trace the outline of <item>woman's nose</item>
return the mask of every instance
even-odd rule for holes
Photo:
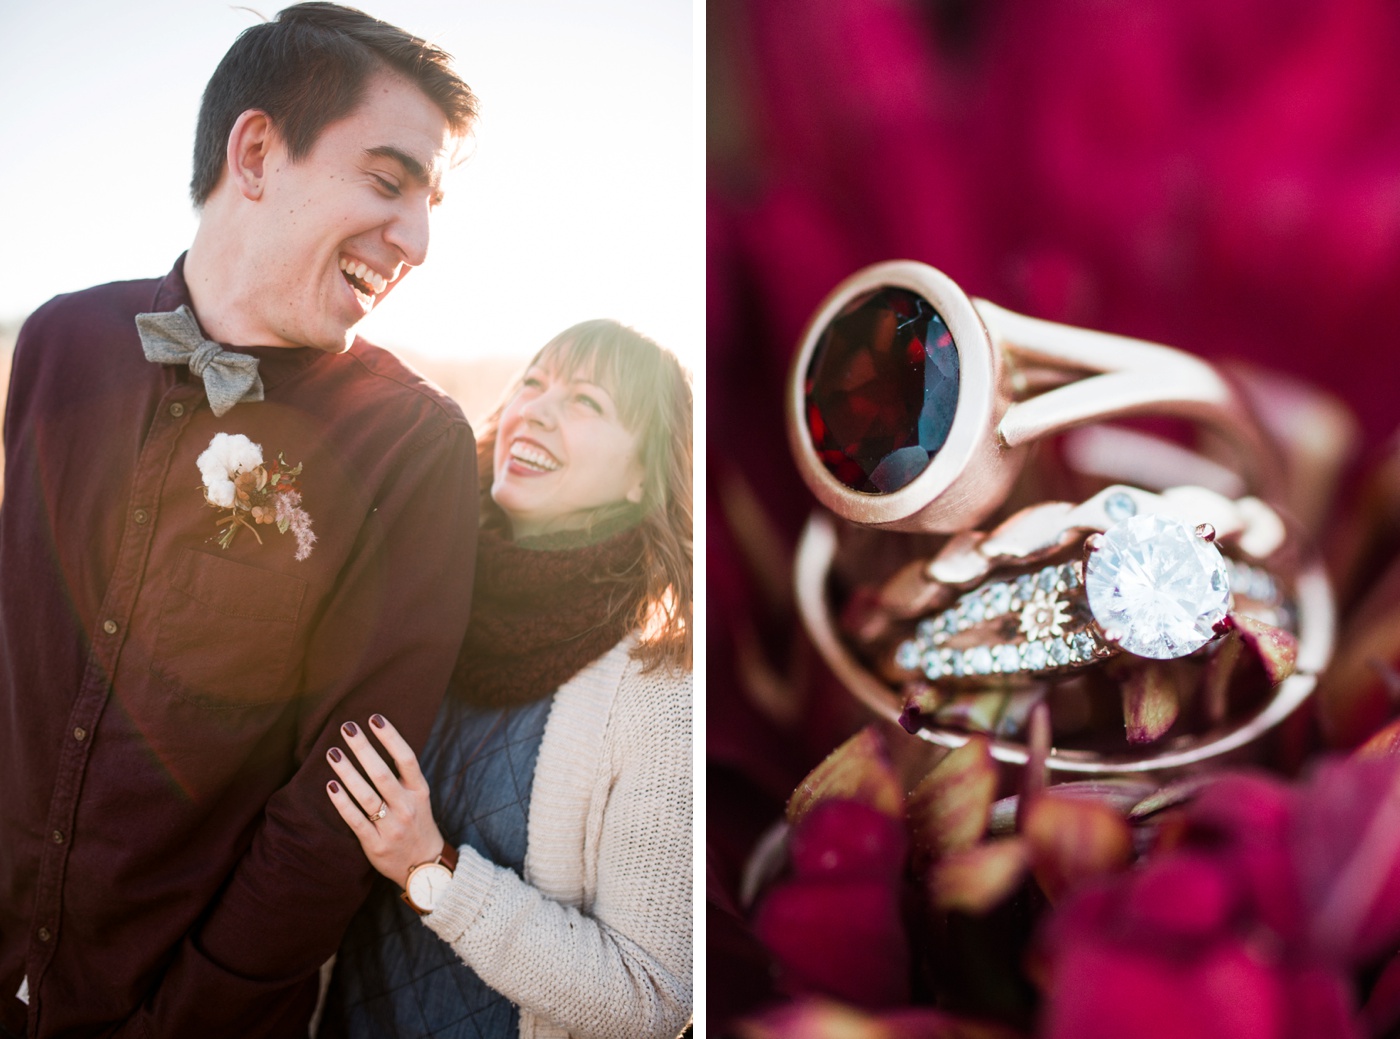
[[[529,422],[551,429],[556,422],[557,416],[558,396],[552,389],[534,397],[524,403],[521,410],[522,416]]]

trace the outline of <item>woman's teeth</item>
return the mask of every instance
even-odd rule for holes
[[[561,467],[559,462],[543,451],[521,444],[512,444],[510,450],[510,456],[513,460],[540,471],[555,471]]]
[[[377,295],[383,292],[388,283],[387,279],[381,276],[363,263],[358,263],[342,257],[339,264],[341,270],[353,283],[358,282],[359,286],[366,295]]]

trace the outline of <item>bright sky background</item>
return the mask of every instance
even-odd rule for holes
[[[457,172],[435,226],[429,258],[360,329],[372,341],[433,356],[463,359],[528,355],[558,331],[586,317],[610,316],[628,322],[668,346],[698,375],[703,354],[703,164],[699,104],[693,92],[693,14],[687,0],[353,0],[351,4],[438,44],[450,53],[483,107],[472,158]],[[197,222],[187,196],[193,133],[202,88],[228,46],[256,17],[224,0],[62,0],[46,3],[0,0],[0,192],[6,275],[0,282],[0,322],[14,323],[54,294],[113,280],[163,275],[191,239]],[[289,0],[249,4],[269,18]]]

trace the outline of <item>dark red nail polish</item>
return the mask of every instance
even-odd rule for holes
[[[345,723],[342,727],[345,733],[349,736],[353,737],[358,734],[358,729],[354,722],[350,721]]]
[[[386,724],[385,720],[381,714],[376,713],[370,719],[371,723],[377,728],[382,729]]]
[[[338,793],[340,790],[339,784],[335,781],[331,780],[328,785],[329,790],[333,793]]]
[[[331,747],[328,752],[330,759],[335,762],[341,761],[343,756],[340,750],[336,747]]]

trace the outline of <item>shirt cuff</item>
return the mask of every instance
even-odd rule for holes
[[[422,918],[423,922],[445,941],[452,943],[472,926],[484,909],[496,880],[497,867],[469,846],[459,848],[459,860],[453,875],[453,881],[445,893],[441,904],[432,912]]]

